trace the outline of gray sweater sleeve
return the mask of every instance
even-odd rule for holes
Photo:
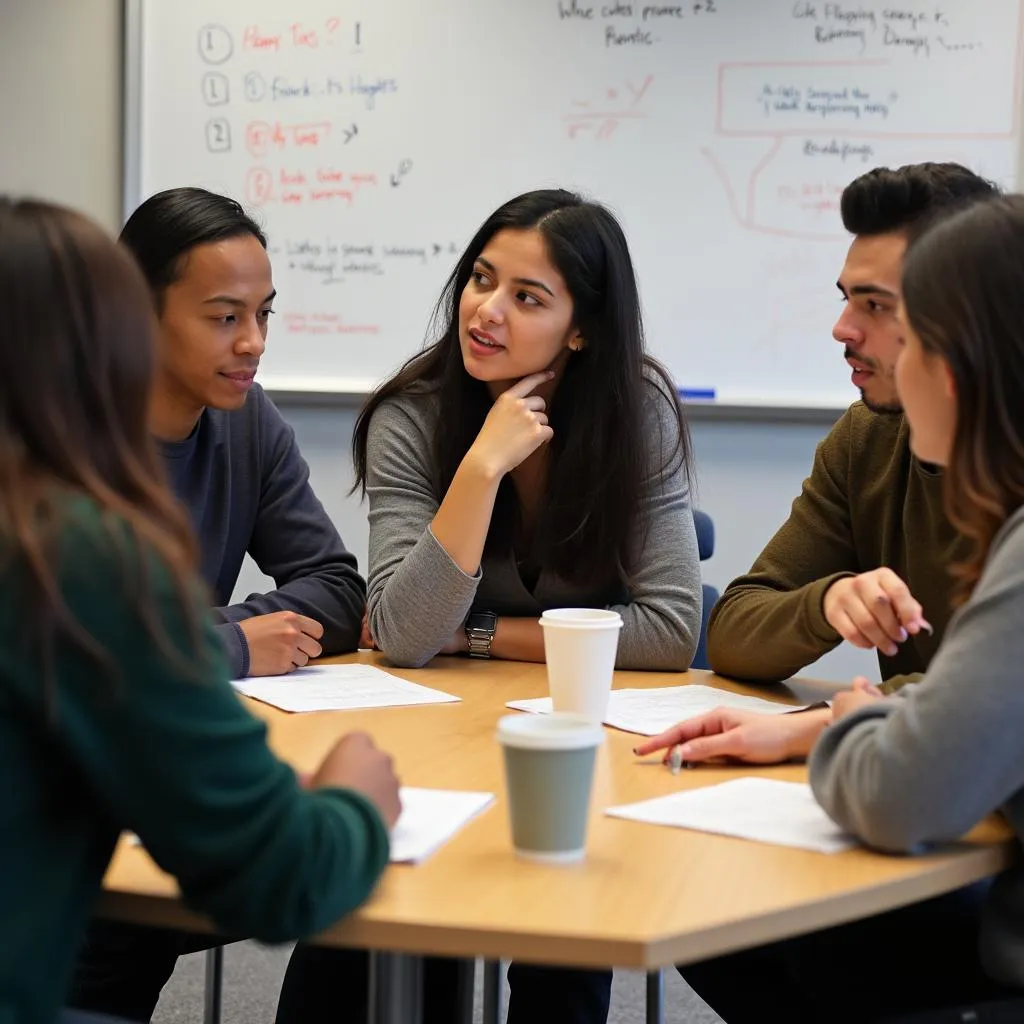
[[[701,572],[695,528],[689,500],[687,470],[680,453],[677,423],[668,402],[656,385],[651,385],[646,417],[646,432],[653,456],[653,472],[646,483],[641,506],[641,519],[644,526],[644,543],[628,586],[630,603],[615,607],[623,619],[615,667],[626,670],[686,671],[690,666],[699,638],[702,608]]]
[[[957,839],[1024,786],[1024,761],[1021,757],[1020,735],[1024,709],[1021,667],[1024,663],[1024,634],[1019,612],[1024,605],[1024,513],[1022,509],[1011,518],[994,542],[985,571],[970,600],[953,619],[945,639],[924,680],[839,722],[823,732],[810,758],[810,781],[817,800],[836,822],[872,845],[891,851],[908,851],[924,842]]]
[[[422,667],[448,643],[469,612],[481,575],[468,576],[459,568],[428,528],[440,505],[432,487],[429,461],[432,444],[422,417],[414,417],[397,400],[383,403],[374,413],[369,426],[367,445],[367,492],[369,500],[369,571],[367,604],[370,627],[378,647],[396,664],[408,667]]]
[[[319,621],[325,630],[321,642],[325,656],[355,650],[358,643],[365,597],[365,585],[358,572],[355,556],[349,552],[310,484],[308,466],[300,453],[292,430],[270,401],[263,402],[258,443],[260,476],[258,506],[247,550],[262,571],[275,580],[276,589],[266,594],[250,594],[244,602],[215,609],[215,614],[225,623],[236,623],[249,617],[281,611],[293,611]],[[220,630],[234,673],[240,674],[248,659],[241,630],[227,625]]]

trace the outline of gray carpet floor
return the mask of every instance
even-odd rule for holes
[[[267,948],[250,942],[231,944],[225,952],[222,1024],[273,1024],[277,994],[290,951],[288,947]],[[204,953],[181,957],[175,975],[165,989],[152,1024],[201,1024],[203,1015]],[[616,971],[609,1024],[643,1024],[645,1017],[645,976],[639,972]],[[666,1024],[715,1024],[720,1020],[685,984],[675,971],[666,972],[667,1011]],[[480,986],[478,977],[475,1021],[481,1021]],[[339,1006],[339,1024],[346,1024],[343,1007]]]

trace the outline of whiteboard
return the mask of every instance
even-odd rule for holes
[[[127,6],[126,206],[164,188],[196,184],[237,197],[267,230],[279,300],[259,378],[270,390],[359,392],[367,390],[423,345],[432,308],[457,255],[485,217],[504,200],[528,189],[563,185],[609,204],[625,226],[640,281],[649,345],[690,393],[733,405],[841,408],[855,396],[830,329],[840,310],[834,283],[848,244],[837,210],[842,187],[873,165],[955,159],[1008,186],[1017,181],[1024,0],[949,0],[945,3],[795,0],[689,0],[683,4],[576,0],[131,0]]]

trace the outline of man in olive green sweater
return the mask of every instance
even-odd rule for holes
[[[966,553],[966,545],[942,511],[942,474],[913,457],[894,382],[894,367],[902,344],[897,314],[903,255],[910,235],[925,220],[996,191],[996,187],[957,164],[921,164],[869,172],[848,185],[840,201],[844,225],[855,236],[837,284],[847,305],[833,329],[861,395],[819,445],[811,472],[787,519],[746,574],[732,582],[713,611],[708,630],[708,657],[715,672],[747,680],[774,682],[789,677],[845,640],[860,648],[877,650],[882,676],[890,690],[925,670],[936,650],[951,614],[951,565]]]

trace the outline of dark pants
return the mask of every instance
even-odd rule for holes
[[[124,1018],[131,1021],[149,1022],[163,987],[173,972],[179,955],[205,950],[224,943],[224,938],[209,934],[188,933],[169,929],[156,928],[96,918],[91,920],[79,950],[67,1004],[74,1009]]]
[[[129,1024],[122,1018],[115,1018],[102,1014],[85,1013],[74,1010],[64,1010],[58,1020],[58,1024]]]
[[[863,920],[793,939],[680,967],[681,975],[727,1024],[744,1024],[776,1019],[792,1024],[869,1024],[941,1007],[967,1006],[1024,995],[989,979],[980,968],[978,953],[979,917],[988,886],[986,882],[935,899]]]
[[[359,950],[328,949],[316,946],[298,945],[292,954],[282,987],[275,1024],[335,1024],[340,997],[344,996],[347,1022],[364,1024],[368,1013],[369,953]],[[561,1024],[604,1024],[608,1014],[612,971],[583,971],[513,963],[507,972],[511,991],[507,1024],[538,1024],[542,1021],[557,1021]],[[426,958],[424,965],[424,1024],[452,1024],[459,1020],[458,985],[460,961],[446,958]]]
[[[507,1024],[537,1024],[541,1021],[556,1021],[560,1024],[604,1024],[608,1016],[612,981],[612,970],[586,970],[532,965],[514,962],[507,968],[510,993]]]

